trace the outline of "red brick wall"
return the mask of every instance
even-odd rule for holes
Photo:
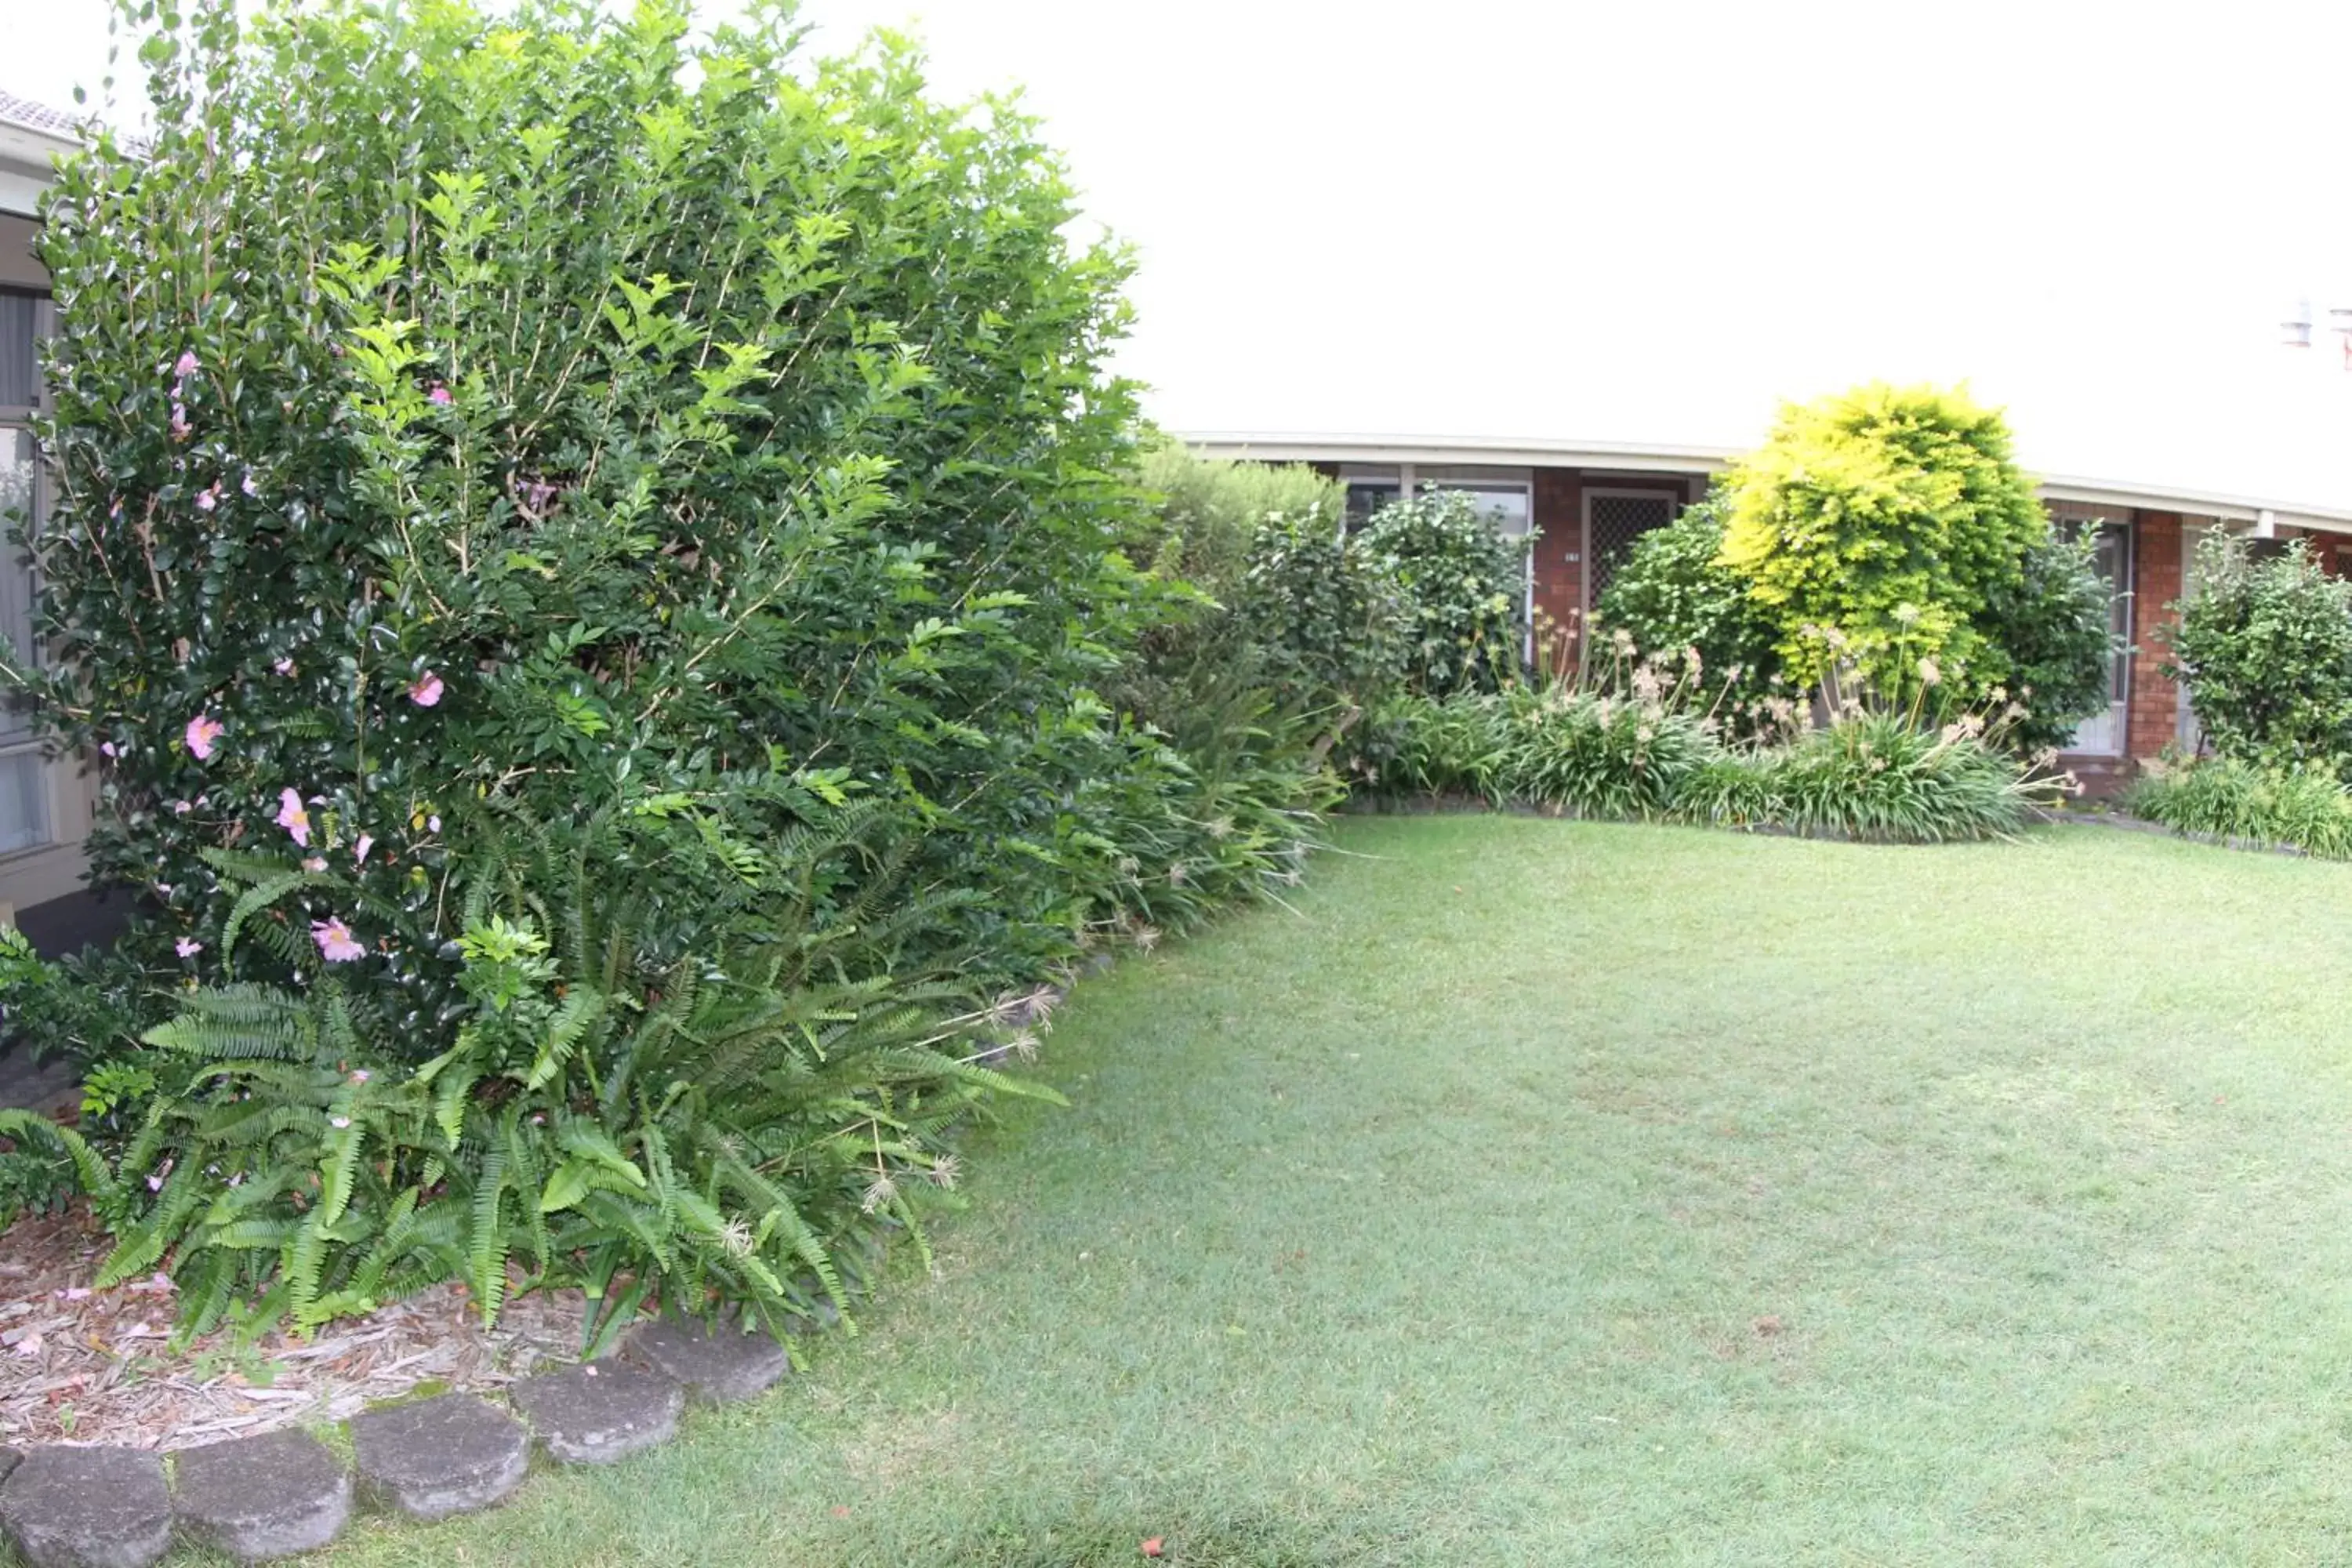
[[[2132,656],[2126,750],[2134,760],[2155,756],[2178,732],[2178,694],[2176,685],[2159,673],[2168,653],[2153,634],[2176,618],[2170,607],[2180,596],[2183,584],[2183,534],[2179,514],[2142,510],[2137,514],[2133,554]]]
[[[1538,468],[1533,473],[1532,521],[1539,532],[1536,544],[1534,596],[1538,635],[1555,668],[1568,668],[1574,660],[1574,639],[1580,631],[1583,585],[1580,474],[1576,469]]]

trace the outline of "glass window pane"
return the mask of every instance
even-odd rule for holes
[[[45,489],[37,444],[30,431],[18,427],[0,426],[0,529],[10,531],[21,527],[38,531],[45,500]],[[34,584],[29,557],[0,539],[0,637],[18,659],[29,664],[38,662],[33,625]],[[16,702],[0,696],[0,741],[29,733],[31,721]]]
[[[35,297],[27,294],[0,293],[0,407],[28,407],[36,402]]]
[[[1399,499],[1400,486],[1397,481],[1355,480],[1348,482],[1346,489],[1347,521],[1351,527],[1362,524],[1379,509]]]
[[[1530,518],[1530,498],[1526,487],[1518,485],[1488,485],[1439,482],[1425,487],[1432,492],[1444,489],[1458,490],[1472,497],[1480,510],[1507,536],[1516,537],[1528,532]]]
[[[38,751],[28,751],[0,758],[0,854],[7,854],[44,845],[50,841],[45,763]]]

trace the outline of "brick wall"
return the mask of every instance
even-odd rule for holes
[[[1535,600],[1538,635],[1551,641],[1546,650],[1556,668],[1565,668],[1574,661],[1573,639],[1580,630],[1583,585],[1581,506],[1581,479],[1578,469],[1538,468],[1533,473],[1532,521],[1539,531],[1535,549]]]
[[[2154,756],[2177,736],[2179,696],[2175,686],[2159,672],[2167,654],[2153,634],[2175,618],[2169,607],[2181,595],[2183,582],[2183,539],[2181,517],[2177,513],[2141,510],[2137,515],[2133,554],[2132,659],[2126,728],[2126,752],[2134,760]]]

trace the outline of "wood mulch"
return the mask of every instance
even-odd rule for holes
[[[166,1450],[350,1416],[372,1404],[432,1387],[478,1391],[501,1386],[543,1363],[578,1360],[586,1303],[578,1291],[531,1293],[509,1300],[493,1331],[485,1333],[462,1286],[446,1284],[360,1319],[338,1320],[306,1338],[277,1331],[241,1349],[233,1331],[222,1331],[174,1350],[170,1342],[177,1307],[171,1280],[160,1274],[103,1290],[90,1289],[110,1240],[79,1206],[63,1215],[26,1218],[0,1236],[0,1446],[67,1441]]]

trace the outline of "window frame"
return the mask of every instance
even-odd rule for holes
[[[39,346],[55,330],[55,306],[52,297],[40,289],[0,284],[0,297],[32,300],[32,403],[0,405],[0,440],[26,439],[32,457],[28,522],[37,532],[46,517],[50,499],[48,468],[38,440],[38,425],[51,406],[39,366]],[[0,853],[0,863],[53,849],[60,844],[54,770],[46,763],[46,742],[30,721],[20,729],[6,724],[6,716],[0,716],[0,765],[16,763],[28,754],[44,758],[36,773],[37,838]],[[42,648],[32,634],[31,623],[37,596],[37,576],[27,563],[25,574],[26,595],[24,647],[34,664],[42,663]],[[0,625],[0,636],[13,636],[12,629]]]

